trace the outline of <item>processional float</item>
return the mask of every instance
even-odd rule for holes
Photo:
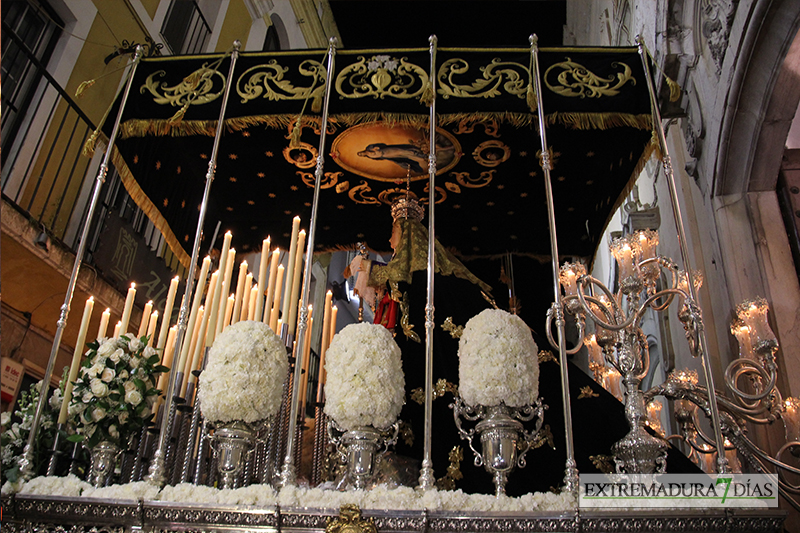
[[[428,206],[428,254],[426,320],[426,363],[424,455],[418,485],[425,490],[435,486],[431,460],[433,383],[432,376],[434,313],[434,240],[437,232],[454,230],[456,208],[477,213],[487,205],[481,195],[494,180],[499,189],[526,199],[544,184],[545,214],[529,207],[498,219],[477,246],[471,247],[472,234],[454,231],[447,239],[466,256],[496,253],[512,244],[526,254],[547,256],[552,266],[554,301],[548,319],[548,336],[559,354],[566,453],[564,489],[576,492],[578,479],[573,440],[567,356],[579,348],[567,349],[566,314],[577,315],[582,329],[586,312],[606,331],[622,331],[633,323],[617,316],[617,309],[596,311],[603,302],[585,290],[594,281],[583,272],[573,272],[576,290],[562,296],[559,256],[590,256],[617,199],[655,148],[663,157],[687,284],[669,294],[682,296],[689,338],[695,354],[702,358],[707,392],[715,389],[679,203],[646,55],[640,49],[539,49],[533,36],[527,49],[482,50],[440,49],[434,36],[428,50],[338,51],[333,39],[322,63],[317,52],[240,53],[238,42],[223,56],[141,59],[138,52],[121,96],[89,210],[90,219],[112,155],[127,190],[165,236],[167,242],[192,273],[196,271],[205,228],[242,207],[236,197],[265,199],[259,209],[230,219],[242,244],[248,246],[262,225],[275,225],[286,216],[271,199],[283,195],[290,212],[310,212],[296,338],[283,327],[280,338],[299,355],[305,349],[313,254],[349,243],[381,241],[376,229],[352,221],[370,219],[404,193],[397,176],[379,177],[367,160],[389,161],[401,177],[422,156],[427,162],[426,196],[413,194]],[[299,396],[304,376],[298,363],[286,381],[285,424],[275,422],[259,468],[270,468],[279,486],[296,485]],[[147,478],[160,486],[167,482],[165,469],[177,408],[175,391],[182,379],[181,367],[171,373]],[[184,439],[180,481],[198,480],[205,442],[196,403]],[[376,121],[388,129],[401,124],[428,132],[417,138],[417,153],[404,143],[366,142],[381,131],[367,128]],[[49,382],[85,247],[86,223],[45,378]],[[632,362],[626,382],[632,432],[639,431],[644,401]],[[176,352],[185,342],[189,308],[195,292],[194,276],[189,275],[178,320]],[[725,450],[716,395],[707,393],[703,401],[713,425],[713,449]],[[559,250],[557,228],[577,229],[597,228],[588,238]],[[538,160],[542,175],[531,164],[514,167],[514,171],[529,170],[528,180],[502,173],[509,158]],[[621,465],[626,451],[638,457],[649,445],[640,433],[617,449]],[[210,157],[195,145],[190,150],[195,159],[174,159],[198,137],[214,136]],[[518,233],[547,223],[549,250]],[[188,178],[177,193],[154,169],[170,168]],[[579,185],[588,191],[587,195],[569,195],[569,208],[559,214],[555,194]],[[200,206],[190,250],[187,217],[179,212],[187,204]],[[248,175],[241,149],[265,154]],[[655,446],[646,467],[661,470],[663,447]],[[26,454],[36,436],[45,395],[37,406]],[[172,149],[154,154],[147,141],[170,139]],[[207,159],[202,196],[190,187]],[[220,146],[239,133],[236,149],[226,148],[227,159],[219,159]],[[270,176],[291,176],[291,185],[278,190]],[[314,190],[311,202],[293,196],[301,188]],[[344,211],[347,224],[319,226],[320,222],[337,220]],[[303,142],[303,135],[319,135],[318,148]],[[717,453],[718,471],[727,471],[725,453]],[[334,160],[334,170],[326,172],[325,153]],[[243,180],[252,188],[244,194],[235,190]],[[450,125],[457,135],[443,135],[442,125]],[[636,345],[635,333],[618,346]],[[434,218],[434,205],[449,216]],[[427,117],[419,112],[420,102],[430,108]],[[219,102],[219,113],[215,120],[211,103]],[[227,77],[219,70],[229,57]],[[514,151],[517,136],[525,150]],[[205,221],[213,203],[213,223]],[[366,159],[353,158],[360,148]],[[336,137],[329,148],[327,135]],[[280,155],[272,147],[285,147]]]

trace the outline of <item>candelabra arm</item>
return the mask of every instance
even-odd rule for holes
[[[475,458],[474,461],[475,466],[480,467],[484,465],[483,456],[475,447],[473,442],[473,438],[475,434],[475,427],[468,430],[463,428],[461,420],[462,415],[467,421],[475,421],[479,419],[483,416],[483,410],[480,406],[477,408],[465,404],[460,396],[454,397],[454,403],[449,405],[453,409],[455,425],[462,440],[467,440],[469,446],[472,451]]]
[[[552,334],[552,323],[556,315],[554,307],[558,304],[554,302],[548,310],[546,316],[546,334],[548,341],[553,349],[559,349],[559,345],[555,340]],[[571,349],[566,350],[567,355],[572,355],[580,351],[583,346],[583,340],[585,332],[585,320],[582,316],[578,316],[578,327],[579,331],[578,338],[578,343]],[[566,302],[567,300],[576,298],[574,295],[569,297],[565,297],[563,301]]]

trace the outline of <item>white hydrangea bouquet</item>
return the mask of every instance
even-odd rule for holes
[[[103,441],[111,442],[123,448],[127,445],[129,436],[138,432],[153,419],[152,408],[160,392],[155,386],[158,373],[170,370],[160,364],[160,358],[155,349],[147,345],[147,337],[137,338],[123,336],[97,339],[90,344],[74,385],[69,409],[69,413],[77,435],[70,436],[68,440],[85,442],[86,447],[91,448]]]
[[[390,331],[381,325],[365,323],[350,324],[335,335],[326,353],[325,369],[327,374],[325,386],[326,401],[324,410],[341,429],[348,430],[368,426],[378,429],[387,428],[395,423],[404,403],[405,380],[402,368],[401,352]]]
[[[467,322],[459,342],[459,393],[466,405],[490,406],[503,404],[509,407],[520,407],[534,404],[538,397],[539,368],[538,363],[538,348],[527,325],[520,317],[498,309],[487,309],[475,316]]]
[[[257,321],[241,321],[225,329],[217,338],[209,353],[207,365],[200,377],[199,395],[201,412],[206,419],[212,422],[224,422],[239,421],[250,423],[264,419],[278,412],[281,400],[283,384],[288,372],[288,359],[286,349],[280,339],[267,325]]]

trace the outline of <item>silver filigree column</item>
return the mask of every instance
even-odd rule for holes
[[[336,37],[330,37],[329,42],[325,93],[320,125],[320,140],[315,172],[315,183],[312,204],[312,209],[306,246],[306,261],[305,265],[301,301],[299,305],[299,319],[296,338],[295,353],[302,355],[305,343],[305,332],[307,328],[308,312],[308,297],[310,290],[313,251],[314,253],[316,224],[318,216],[318,204],[324,165],[324,157],[329,104],[332,87],[332,75],[335,65],[334,60],[336,51],[337,41]],[[302,375],[302,366],[296,357],[293,381],[286,447],[279,482],[280,486],[291,486],[296,484],[296,470],[294,462],[294,452],[297,423],[300,382]],[[319,427],[314,429],[319,432]]]
[[[429,133],[430,138],[429,161],[428,236],[427,287],[427,301],[425,309],[426,354],[425,365],[424,437],[423,459],[420,472],[419,487],[424,490],[435,488],[435,478],[432,465],[431,454],[432,428],[433,380],[433,351],[434,305],[435,240],[435,208],[436,142],[436,78],[435,74],[437,37],[432,34],[429,38],[431,63],[429,80],[432,98],[430,106]]]
[[[215,176],[217,154],[223,128],[226,109],[232,83],[234,69],[238,58],[241,43],[237,39],[233,44],[233,48],[229,70],[222,99],[220,112],[216,129],[212,152],[210,157],[204,190],[187,278],[187,282],[179,317],[175,348],[175,353],[180,353],[187,326],[190,301],[194,287],[194,277],[198,261],[200,243],[210,194],[210,189]],[[145,479],[162,487],[165,482],[166,456],[167,452],[167,440],[172,428],[172,420],[174,416],[175,406],[173,399],[173,393],[179,385],[178,379],[179,375],[178,369],[174,369],[170,374],[164,404],[162,408],[162,418],[157,446],[152,458],[148,474]]]
[[[557,330],[562,393],[563,413],[565,425],[565,440],[566,458],[564,485],[566,491],[573,492],[577,491],[578,485],[578,472],[575,461],[573,432],[570,401],[567,350],[565,342],[565,322],[560,283],[558,246],[555,219],[554,204],[550,172],[551,168],[550,155],[547,144],[538,56],[538,40],[536,35],[531,35],[530,39],[533,69],[532,74],[537,102],[537,111],[541,143],[542,165],[545,177],[544,181],[546,192],[551,248],[551,264],[552,262],[555,303],[553,308]]]
[[[110,157],[113,150],[120,122],[133,80],[135,72],[143,53],[143,48],[139,44],[136,48],[119,108],[108,143],[104,157],[99,169],[83,228],[64,301],[61,310],[48,362],[43,379],[39,398],[31,424],[29,435],[20,460],[20,470],[23,478],[28,479],[32,476],[33,460],[33,452],[44,407],[47,401],[49,385],[69,313],[74,292],[85,251],[91,224],[102,186],[106,178]],[[82,350],[82,346],[75,349]]]
[[[719,473],[725,473],[729,471],[727,459],[724,452],[724,442],[721,429],[719,411],[715,390],[715,382],[711,368],[707,340],[700,311],[697,302],[697,289],[693,280],[693,275],[683,219],[670,157],[656,97],[644,43],[639,35],[636,40],[643,64],[651,102],[653,126],[657,133],[662,156],[662,164],[667,181],[683,265],[687,277],[688,291],[691,297],[687,299],[686,304],[692,316],[692,322],[697,333],[697,341],[703,367],[704,375],[709,393],[708,399],[711,413],[711,420],[717,452],[717,467]]]

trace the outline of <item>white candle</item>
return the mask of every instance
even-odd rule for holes
[[[271,324],[271,316],[276,284],[278,264],[280,256],[280,249],[277,249],[272,252],[269,274],[269,279],[266,298],[265,301],[265,306],[263,322],[267,324]]]
[[[73,382],[77,379],[77,375],[79,370],[85,342],[94,302],[93,298],[91,295],[86,301],[82,318],[68,376],[68,380],[65,386],[63,399],[57,423],[62,424],[66,422],[68,411],[68,407],[72,396]]]
[[[290,248],[288,258],[288,263],[285,272],[286,278],[284,282],[284,290],[287,296],[283,301],[282,314],[283,323],[286,324],[287,320],[290,315],[291,298],[288,298],[291,294],[296,257],[297,246],[297,242],[299,231],[300,219],[297,215],[293,220],[292,231],[290,241]]]
[[[188,355],[185,359],[183,366],[179,367],[184,371],[183,379],[180,391],[179,397],[185,398],[186,388],[189,381],[189,377],[191,370],[194,356],[198,344],[204,344],[200,338],[202,334],[204,338],[204,335],[201,331],[206,323],[204,319],[204,307],[200,305],[194,327]]]
[[[253,276],[251,272],[246,275],[245,283],[243,289],[241,306],[239,320],[246,320],[249,312],[250,300],[252,292],[252,282]],[[235,316],[235,309],[234,314]]]
[[[207,256],[203,260],[199,278],[195,286],[195,290],[192,304],[178,359],[177,371],[182,371],[185,365],[190,352],[190,346],[198,313],[201,303],[211,262],[211,258]]]
[[[159,333],[156,349],[160,351],[163,350],[166,344],[170,327],[170,323],[176,295],[180,279],[179,276],[175,276],[171,281],[162,318],[162,324]]]
[[[328,346],[329,346],[332,341],[335,334],[336,334],[337,324],[338,306],[333,305],[331,309],[331,324],[330,328]]]
[[[226,328],[229,324],[230,325],[233,309],[235,301],[235,297],[232,293],[228,298],[226,303],[224,319],[224,324]]]
[[[290,308],[288,323],[289,328],[288,332],[291,336],[295,333],[297,318],[298,304],[303,268],[303,256],[306,234],[304,230],[301,230],[298,235],[298,240],[294,265],[294,273],[292,279],[291,297]]]
[[[279,316],[282,288],[284,267],[280,264],[277,269],[277,277],[276,279],[273,306],[271,313],[269,325],[275,333],[279,334],[277,326]]]
[[[254,284],[251,288],[247,318],[247,320],[254,320],[256,313],[256,306],[258,299],[258,285]]]
[[[171,369],[174,352],[176,335],[178,327],[176,325],[169,328],[168,336],[165,343],[164,352],[162,356],[161,365]],[[169,375],[169,371],[160,373],[157,384],[157,388],[161,393],[156,402],[153,412],[157,414],[162,401],[166,392],[166,381]]]
[[[222,288],[221,294],[227,294],[231,286],[231,277],[235,259],[236,251],[232,247],[228,252],[228,257],[223,275]],[[216,335],[220,334],[225,325],[221,322],[224,322],[224,311],[220,308],[218,314],[218,319],[216,329]]]
[[[106,308],[106,309],[102,314],[97,336],[98,339],[106,337],[108,325],[110,318],[110,308]]]
[[[267,287],[267,269],[269,262],[270,237],[268,237],[262,241],[262,250],[260,259],[257,283],[257,297],[255,301],[255,309],[253,318],[249,318],[252,320],[262,321],[264,310],[264,303],[265,291]]]
[[[140,338],[146,335],[149,320],[152,312],[153,304],[152,299],[146,303],[143,311],[138,332],[137,334],[137,338]]]
[[[114,338],[118,338],[120,335],[121,328],[122,324],[121,320],[116,323],[113,336]]]
[[[206,316],[206,321],[208,324],[205,331],[204,346],[212,346],[215,339],[216,326],[218,315],[218,310],[219,302],[216,298],[216,289],[219,282],[219,269],[213,273],[209,282],[209,287],[206,295],[205,308],[210,310]]]
[[[221,301],[227,293],[222,291],[224,276],[227,266],[232,235],[230,231],[227,231],[224,236],[223,243],[220,254],[219,263],[220,278],[218,282],[219,284],[215,293],[215,299]],[[224,317],[218,316],[216,323],[217,326],[219,326]],[[221,303],[218,308],[218,312],[222,305]]]
[[[155,330],[157,326],[158,320],[158,310],[151,312],[150,318],[148,322],[148,327],[146,335],[147,335],[148,341],[147,345],[152,347],[155,341]]]
[[[135,283],[131,283],[129,290],[128,290],[121,321],[120,331],[123,336],[127,331],[134,302],[136,292],[135,287]]]
[[[241,311],[243,303],[245,287],[245,281],[248,274],[248,266],[247,261],[242,261],[239,270],[235,295],[235,299],[232,319],[232,323],[237,323],[240,319]]]

